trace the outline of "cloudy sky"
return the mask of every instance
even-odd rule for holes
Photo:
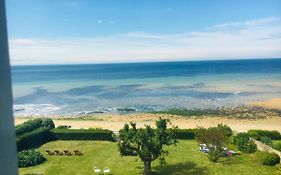
[[[89,63],[133,62],[156,61],[192,60],[226,59],[269,58],[281,58],[281,0],[228,0],[214,0],[210,1],[202,0],[160,0],[79,0],[8,0],[7,5],[7,11],[10,52],[12,65],[41,64],[66,64]]]

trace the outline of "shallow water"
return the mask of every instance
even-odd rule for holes
[[[267,99],[275,97],[281,97],[281,59],[265,59],[261,60],[210,61],[151,63],[109,64],[89,65],[58,65],[36,66],[16,66],[12,67],[13,92],[14,96],[14,109],[15,115],[38,115],[61,114],[79,114],[111,112],[121,113],[128,112],[162,110],[170,108],[214,108],[224,106],[236,106],[245,104],[249,102]]]

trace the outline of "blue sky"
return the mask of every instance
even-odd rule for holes
[[[188,0],[95,0],[7,0],[6,2],[12,64],[49,64],[82,63],[125,62],[181,60],[218,59],[281,57],[281,0],[275,0]]]

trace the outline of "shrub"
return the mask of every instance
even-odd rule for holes
[[[217,127],[226,137],[230,137],[233,133],[231,128],[228,126],[221,123],[222,124],[218,124]]]
[[[262,165],[273,166],[280,163],[280,157],[275,153],[266,153],[265,157],[264,158],[262,163],[264,164]]]
[[[53,123],[52,119],[48,118],[37,118],[39,119],[29,120],[27,121],[22,124],[16,126],[16,135],[19,136],[26,133],[30,132],[37,129],[41,127],[45,127],[51,129],[55,127],[54,123]]]
[[[32,149],[30,150],[25,150],[18,153],[18,166],[21,167],[25,167],[34,166],[42,163],[46,160],[43,155],[39,152]]]
[[[47,128],[51,129],[55,128],[55,126],[52,120],[53,119],[47,118],[43,118],[41,119],[42,125],[42,126]]]
[[[274,145],[274,148],[279,151],[281,151],[281,143],[278,143]]]
[[[259,130],[249,130],[248,132],[249,136],[258,140],[260,140],[262,136],[263,137],[267,137],[273,140],[276,140],[281,139],[281,136],[279,132],[277,131],[260,130]]]
[[[37,147],[54,139],[53,138],[52,134],[49,131],[49,129],[44,127],[41,127],[37,129],[27,133],[21,135],[17,137],[17,147],[18,151],[20,151],[24,149],[28,149]]]
[[[113,132],[109,130],[99,129],[54,129],[50,131],[53,135],[55,139],[60,140],[104,140],[113,141]]]
[[[56,127],[56,129],[70,129],[72,127],[68,125],[58,125],[60,126]]]
[[[257,150],[257,146],[254,142],[254,141],[249,139],[249,135],[246,133],[238,133],[237,136],[234,137],[234,143],[238,149],[239,150],[245,153],[253,153]]]
[[[29,120],[21,124],[16,126],[16,135],[18,136],[25,133],[30,132],[36,129],[41,127],[42,121],[41,123],[41,119],[35,119],[33,120]]]
[[[266,144],[271,146],[272,144],[272,140],[268,137],[261,137],[260,140],[262,143]]]
[[[174,135],[175,139],[195,139],[195,135],[196,129],[175,129],[174,131]]]
[[[249,140],[249,141],[244,148],[244,152],[247,153],[253,153],[257,151],[257,146],[253,140]]]

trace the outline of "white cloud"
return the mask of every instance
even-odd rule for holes
[[[159,35],[142,32],[133,32],[106,37],[86,38],[59,38],[55,39],[45,38],[19,38],[10,40],[10,52],[12,64],[58,64],[91,63],[114,62],[156,61],[175,60],[221,59],[252,58],[281,57],[281,19],[276,17],[240,22],[221,24],[210,27],[203,31],[198,31],[163,35]]]
[[[97,23],[100,24],[103,22],[103,21],[99,19],[98,21],[97,19]]]

